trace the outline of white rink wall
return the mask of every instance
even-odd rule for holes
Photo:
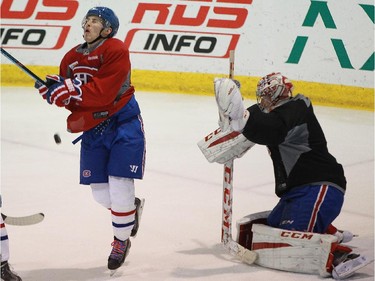
[[[43,0],[1,0],[2,17],[1,22],[1,45],[26,65],[49,66],[58,66],[61,58],[71,47],[82,42],[81,21],[88,9],[94,6],[106,6],[112,8],[117,14],[120,20],[120,28],[116,37],[128,43],[131,54],[133,69],[144,70],[195,73],[227,73],[228,50],[236,49],[236,74],[244,76],[260,76],[276,70],[281,70],[295,80],[369,88],[374,88],[374,2],[370,0],[329,0],[323,1],[297,0],[228,0],[172,1],[161,0],[143,1],[108,0],[104,1],[78,0],[63,1]],[[11,64],[2,57],[1,64]]]

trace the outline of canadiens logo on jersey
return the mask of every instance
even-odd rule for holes
[[[98,68],[86,66],[80,66],[78,65],[74,67],[73,70],[74,77],[79,79],[84,84],[85,84],[90,81],[91,81],[92,77],[98,72]]]
[[[82,172],[82,176],[86,178],[91,177],[91,170],[83,170]]]

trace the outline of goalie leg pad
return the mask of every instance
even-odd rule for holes
[[[268,215],[272,212],[269,210],[248,215],[240,219],[236,222],[237,234],[236,240],[239,244],[248,249],[251,249],[253,234],[252,230],[252,226],[255,224],[263,224],[267,225],[267,221]]]
[[[323,277],[331,277],[332,265],[334,257],[332,253],[337,243],[337,237],[332,235],[286,230],[275,228],[269,226],[258,224],[254,224],[252,228],[253,233],[252,250],[259,254],[255,263],[261,266],[286,271],[303,273],[318,274]],[[349,247],[347,251],[352,251]]]

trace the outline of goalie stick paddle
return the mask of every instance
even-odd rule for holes
[[[224,163],[223,180],[223,191],[222,214],[222,236],[221,241],[225,248],[227,248],[231,254],[239,258],[244,262],[249,264],[253,264],[257,258],[257,253],[246,248],[241,245],[232,239],[232,214],[233,192],[233,174],[234,160],[232,159]],[[234,50],[230,50],[229,78],[234,80]]]
[[[33,72],[23,64],[14,57],[4,49],[1,46],[1,53],[6,57],[18,67],[33,79],[38,83],[38,87],[45,85],[45,82]]]
[[[3,219],[5,224],[13,225],[18,226],[23,226],[36,224],[42,222],[44,218],[44,214],[42,213],[37,213],[32,215],[26,216],[15,217],[4,215],[6,214],[1,213],[1,215]]]

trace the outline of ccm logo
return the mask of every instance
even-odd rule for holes
[[[224,184],[225,184],[223,192],[223,204],[224,202],[223,209],[223,227],[230,228],[230,218],[232,214],[231,212],[232,198],[232,189],[229,185],[231,184],[232,173],[232,169],[230,167],[226,166],[225,165],[224,174]]]
[[[136,28],[129,31],[125,41],[131,52],[138,53],[147,53],[189,56],[222,57],[222,58],[229,57],[229,49],[235,49],[241,33],[239,29],[243,27],[248,15],[248,10],[245,4],[250,5],[253,0],[219,0],[215,1],[211,0],[203,0],[199,1],[188,1],[190,4],[148,3],[138,3],[137,8],[131,22],[133,24],[151,25],[161,27],[156,29]],[[231,7],[228,3],[236,4]],[[226,6],[220,6],[223,2]],[[215,30],[213,32],[205,30]]]
[[[221,128],[217,128],[216,130],[212,132],[208,135],[205,137],[205,142],[209,141],[212,137],[216,136],[217,134],[221,132]]]
[[[67,1],[61,0],[28,0],[24,1],[6,0],[1,1],[1,18],[2,22],[1,29],[1,44],[7,47],[22,48],[53,49],[58,49],[63,46],[70,29],[70,24],[66,25],[61,24],[62,21],[68,21],[74,18],[79,6],[78,1],[74,0]],[[53,24],[53,21],[56,21],[57,25]]]
[[[310,240],[315,235],[308,233],[295,232],[289,231],[282,231],[280,235],[282,237],[286,237],[298,239],[305,239]]]

